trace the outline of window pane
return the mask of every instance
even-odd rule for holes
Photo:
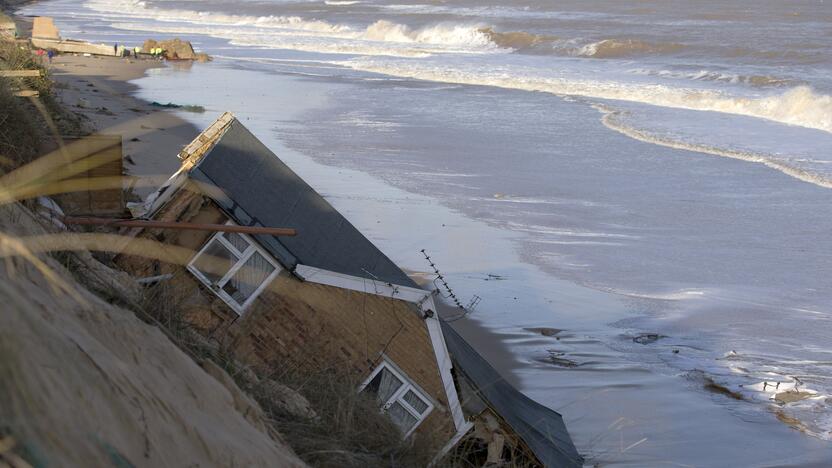
[[[239,233],[226,232],[222,234],[224,238],[241,253],[245,252],[249,245],[249,244]]]
[[[407,433],[412,428],[413,428],[418,421],[416,417],[415,417],[400,404],[396,402],[388,408],[387,413],[395,424],[400,428],[403,433]]]
[[[428,407],[428,404],[419,397],[416,393],[409,389],[405,394],[403,398],[408,404],[420,414],[424,414]]]
[[[242,305],[247,300],[275,269],[273,265],[264,258],[259,252],[255,252],[248,258],[244,264],[228,281],[222,288],[228,294],[239,304]]]
[[[205,250],[199,254],[193,264],[195,268],[201,272],[211,283],[216,284],[231,268],[238,260],[238,257],[217,240],[213,239]]]
[[[402,386],[402,382],[391,372],[384,367],[372,380],[365,388],[364,391],[376,395],[377,400],[382,404],[386,404],[396,391]]]

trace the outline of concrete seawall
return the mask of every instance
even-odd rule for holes
[[[123,46],[119,46],[116,50],[112,45],[100,44],[94,44],[81,41],[69,40],[56,40],[50,39],[32,38],[31,41],[34,46],[44,49],[53,49],[63,53],[88,53],[93,55],[114,56],[122,56],[124,52]]]

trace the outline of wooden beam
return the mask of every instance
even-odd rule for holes
[[[41,70],[0,70],[0,77],[37,77],[41,76]]]
[[[297,230],[289,228],[278,228],[255,226],[242,226],[222,224],[208,224],[177,222],[167,222],[147,220],[107,218],[79,217],[65,217],[61,219],[65,225],[95,225],[119,227],[154,228],[184,230],[195,230],[217,232],[231,232],[249,234],[258,234],[278,236],[297,236]]]
[[[39,92],[34,90],[22,90],[14,92],[14,96],[19,97],[37,97],[39,96]]]

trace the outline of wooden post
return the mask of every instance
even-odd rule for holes
[[[5,77],[9,78],[14,77],[41,77],[41,70],[0,70],[0,77]]]
[[[67,225],[95,225],[121,227],[153,228],[187,230],[196,230],[216,232],[230,232],[250,234],[258,234],[278,236],[296,236],[298,232],[294,229],[288,228],[279,228],[255,226],[243,226],[220,224],[211,224],[176,222],[168,222],[148,220],[123,219],[111,218],[73,217],[63,217],[62,222]]]

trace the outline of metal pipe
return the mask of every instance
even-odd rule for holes
[[[62,220],[65,225],[95,225],[121,227],[154,228],[186,230],[196,230],[216,232],[230,232],[250,234],[258,234],[278,236],[297,236],[297,229],[287,228],[278,228],[255,226],[242,226],[222,224],[212,224],[177,222],[168,222],[148,220],[123,219],[109,218],[76,217],[63,217]]]

